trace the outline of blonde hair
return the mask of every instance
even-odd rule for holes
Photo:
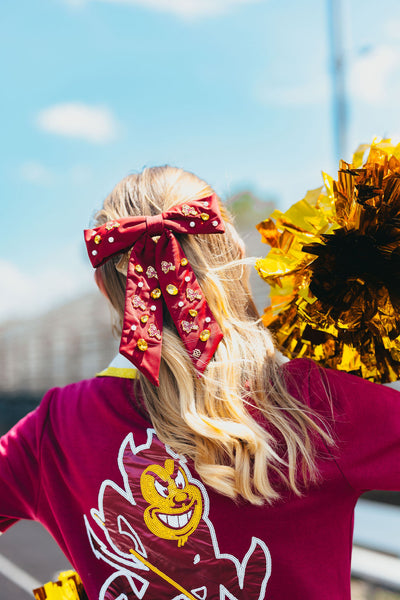
[[[300,496],[302,485],[317,478],[314,437],[319,434],[325,441],[330,442],[330,436],[307,411],[303,405],[289,394],[282,376],[270,333],[261,323],[248,286],[242,243],[227,212],[221,205],[226,228],[225,234],[203,235],[179,235],[179,241],[196,275],[211,309],[224,335],[213,358],[202,377],[198,377],[169,314],[164,316],[160,386],[154,387],[143,375],[139,373],[140,391],[159,439],[179,453],[192,459],[196,469],[203,481],[221,493],[232,498],[242,497],[252,503],[259,504],[279,498],[282,485]],[[166,166],[145,169],[142,173],[128,176],[120,182],[106,199],[102,208],[95,216],[96,225],[115,219],[136,215],[156,215],[181,202],[208,197],[214,191],[195,175],[179,169]],[[120,333],[123,317],[126,278],[116,269],[120,254],[99,267],[99,274],[107,294],[119,318],[117,327]],[[264,419],[267,427],[258,423]]]

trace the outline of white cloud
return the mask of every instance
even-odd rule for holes
[[[366,103],[378,106],[378,105],[394,103],[398,106],[399,85],[395,82],[399,79],[400,59],[400,52],[397,48],[387,45],[382,45],[370,48],[358,56],[352,63],[349,74],[349,82],[350,92],[353,97]]]
[[[380,45],[368,49],[347,61],[347,92],[349,100],[360,101],[367,104],[384,108],[397,107],[400,94],[400,49],[394,46],[386,45]],[[266,105],[289,106],[308,106],[321,104],[330,100],[331,94],[331,84],[328,74],[324,74],[313,81],[306,81],[300,84],[280,85],[274,85],[269,82],[264,82],[256,88],[255,94],[259,101]]]
[[[46,186],[51,185],[54,181],[54,173],[49,169],[45,166],[39,162],[35,161],[28,161],[21,165],[19,170],[19,174],[24,180],[37,185]]]
[[[38,267],[37,271],[24,271],[12,262],[0,259],[0,279],[3,283],[0,298],[0,322],[12,319],[20,319],[33,316],[44,312],[59,303],[65,302],[84,293],[90,289],[94,289],[93,279],[90,266],[85,264],[76,251],[72,250],[69,254],[69,261],[65,260],[57,264]]]
[[[94,143],[106,143],[115,139],[117,135],[119,128],[118,122],[112,113],[108,108],[99,106],[92,106],[81,103],[62,103],[47,108],[43,110],[37,115],[36,122],[37,126],[44,131],[66,137],[82,139]]]
[[[391,18],[386,22],[385,26],[385,30],[387,35],[394,39],[400,39],[400,20]]]
[[[238,6],[260,2],[262,0],[65,0],[63,1],[72,7],[79,7],[84,5],[91,1],[99,1],[106,2],[110,4],[122,4],[134,6],[140,6],[152,10],[163,12],[171,13],[183,18],[192,18],[212,16],[224,14]]]

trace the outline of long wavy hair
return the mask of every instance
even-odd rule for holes
[[[219,235],[180,235],[179,240],[224,336],[203,376],[198,377],[169,314],[165,315],[164,322],[159,387],[154,387],[140,372],[138,379],[141,394],[159,439],[177,452],[190,458],[203,481],[221,493],[232,498],[241,497],[254,504],[275,501],[286,487],[299,496],[306,485],[317,479],[315,440],[318,435],[331,444],[331,438],[326,429],[304,405],[288,393],[270,333],[261,323],[249,289],[247,269],[242,242],[227,211],[220,205],[227,232]],[[155,215],[185,201],[204,198],[214,193],[209,185],[191,173],[172,167],[145,168],[142,173],[128,176],[119,183],[107,198],[95,217],[96,226],[109,220],[138,215]],[[117,329],[120,334],[123,320],[126,277],[120,272],[121,254],[98,267],[97,276],[118,316]]]

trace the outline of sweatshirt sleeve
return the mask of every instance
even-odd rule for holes
[[[52,395],[52,390],[46,394],[38,408],[27,415],[21,420],[5,435],[0,440],[0,532],[3,532],[20,519],[35,519],[37,502],[40,486],[40,444],[43,430],[47,419],[49,402]]]
[[[310,404],[318,409],[324,404],[323,415],[330,423],[336,446],[331,449],[331,453],[343,475],[354,489],[360,493],[369,490],[385,490],[400,491],[400,392],[379,384],[372,383],[343,372],[325,369],[314,366],[310,371]]]

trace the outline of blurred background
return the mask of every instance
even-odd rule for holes
[[[3,0],[1,8],[0,33],[2,86],[0,119],[2,135],[0,170],[2,228],[0,238],[0,427],[2,433],[36,405],[47,388],[90,376],[105,367],[118,349],[111,332],[110,311],[96,290],[81,233],[114,185],[126,175],[152,165],[169,164],[190,170],[206,180],[229,205],[252,256],[263,256],[267,253],[254,226],[277,208],[286,209],[308,190],[322,186],[321,169],[335,176],[339,157],[349,161],[359,143],[369,143],[376,136],[397,138],[400,133],[400,5],[398,0],[387,0],[380,4],[371,0],[210,0]],[[398,495],[376,494],[361,502],[356,515],[353,599],[400,598],[400,516]],[[33,583],[44,582],[68,564],[45,533],[34,524],[19,524],[5,535],[0,546],[0,599],[28,598]],[[268,287],[253,275],[252,281],[260,312],[268,302]],[[34,553],[20,551],[26,545],[40,549]]]

